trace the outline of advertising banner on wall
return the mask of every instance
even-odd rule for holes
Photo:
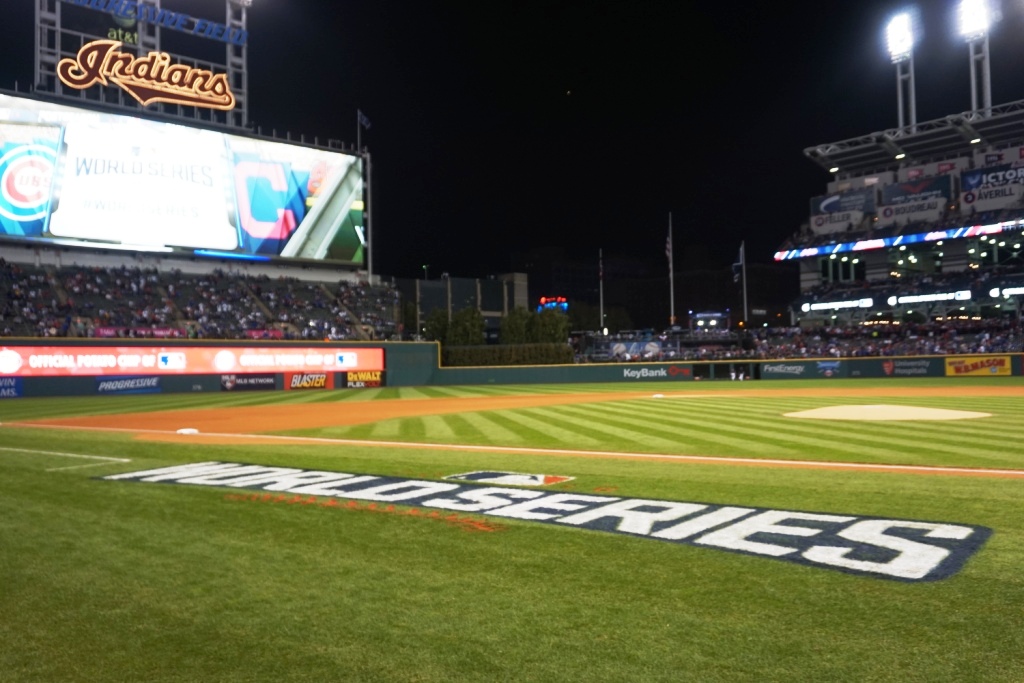
[[[299,348],[184,347],[131,346],[127,347],[64,346],[13,346],[0,348],[0,377],[118,376],[137,375],[141,372],[151,375],[211,375],[301,372],[328,372],[384,369],[384,353],[382,348]]]
[[[1010,356],[977,356],[962,358],[945,358],[945,376],[1008,376],[1012,374],[1011,361]]]
[[[284,385],[286,390],[330,389],[334,388],[334,372],[306,372],[302,373],[289,373],[284,376]]]
[[[916,222],[932,222],[940,220],[947,205],[947,201],[940,199],[931,199],[890,206],[885,204],[879,208],[877,226],[881,228],[888,227],[898,224],[904,224]]]
[[[968,212],[996,211],[1011,207],[1019,203],[1024,195],[1021,184],[1015,184],[996,187],[983,187],[976,190],[961,193],[961,208]]]
[[[12,377],[0,377],[0,399],[5,398],[18,398],[24,395],[23,379]]]
[[[362,161],[356,156],[124,116],[89,111],[0,94],[0,237],[58,244],[155,252],[222,253],[239,258],[265,259],[276,257],[327,260],[362,266],[364,257]]]
[[[276,376],[273,374],[228,374],[220,376],[221,389],[225,391],[270,391],[276,389]]]
[[[120,377],[112,379],[96,378],[96,394],[128,394],[161,393],[161,378],[157,376],[140,376],[138,377]]]
[[[811,198],[810,210],[811,216],[842,213],[854,211],[864,213],[870,213],[875,210],[876,200],[876,189],[871,187]]]
[[[951,176],[941,175],[933,178],[927,178],[910,182],[895,182],[882,188],[882,204],[890,206],[901,204],[907,204],[929,200],[944,200],[949,201],[953,195],[953,180]]]
[[[944,375],[943,359],[918,357],[916,358],[857,359],[848,361],[851,377],[935,377]]]
[[[1010,164],[1000,164],[961,172],[961,206],[963,210],[974,212],[1005,209],[1016,204],[1022,196],[1021,185],[1024,181],[1024,168],[1018,168]]]
[[[379,388],[385,385],[385,371],[351,371],[344,373],[344,386],[347,388]]]
[[[866,214],[874,213],[876,209],[876,188],[871,187],[811,198],[810,204],[810,226],[815,233],[822,234],[836,232],[857,226],[863,219]]]

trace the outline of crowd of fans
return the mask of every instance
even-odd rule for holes
[[[953,319],[920,323],[830,326],[808,328],[794,327],[762,328],[750,333],[727,332],[667,334],[641,343],[591,339],[589,344],[581,347],[577,357],[580,362],[760,360],[809,358],[841,358],[1021,352],[1024,348],[1024,329],[1017,318],[993,318],[989,319]]]
[[[49,337],[176,337],[220,339],[306,339],[310,340],[389,339],[397,333],[398,293],[390,286],[346,282],[327,284],[301,282],[293,278],[254,277],[220,272],[196,275],[131,267],[91,268],[80,267],[40,268],[12,264],[0,259],[0,336]]]
[[[177,337],[220,339],[303,339],[307,340],[396,339],[400,330],[398,293],[389,286],[343,281],[332,284],[218,272],[198,275],[125,267],[109,269],[76,267],[34,268],[0,261],[0,335],[5,336],[48,337]],[[1024,335],[1019,317],[1014,314],[985,318],[958,316],[878,324],[871,321],[810,327],[766,327],[745,332],[716,328],[624,332],[610,337],[580,337],[573,340],[579,362],[752,360],[1021,352]],[[1024,274],[995,269],[926,275],[913,279],[831,284],[805,292],[797,303],[872,296],[880,305],[890,293],[909,294],[970,289],[974,300],[985,297],[993,287],[1024,286]]]

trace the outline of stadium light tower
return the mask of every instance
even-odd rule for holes
[[[989,55],[989,30],[993,19],[988,0],[961,0],[958,9],[958,24],[960,33],[969,45],[971,76],[971,103],[973,112],[978,112],[978,89],[979,71],[982,83],[983,111],[982,116],[990,116],[992,104],[991,91],[991,77]]]
[[[914,37],[912,15],[905,12],[893,17],[887,26],[886,31],[887,46],[892,63],[896,65],[897,79],[897,97],[899,129],[905,128],[905,109],[909,115],[910,127],[916,127],[916,103],[914,79],[913,53]],[[904,89],[907,93],[905,106]]]

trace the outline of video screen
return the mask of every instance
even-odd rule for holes
[[[333,261],[358,266],[364,265],[365,247],[362,167],[360,157],[115,114],[102,113],[0,94],[0,238],[123,250],[194,253],[203,256],[227,255],[258,260],[289,258]]]

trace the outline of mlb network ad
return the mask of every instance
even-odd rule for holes
[[[225,134],[218,132],[0,95],[0,238],[70,245],[155,252],[176,252],[266,260],[273,258],[300,258],[363,265],[365,246],[361,160],[355,156]]]

